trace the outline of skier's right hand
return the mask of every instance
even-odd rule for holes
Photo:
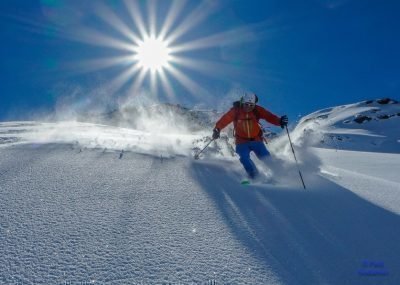
[[[280,125],[282,129],[286,126],[287,126],[288,122],[288,117],[285,115],[283,115],[280,119]]]
[[[214,128],[213,132],[212,137],[214,140],[219,138],[220,136],[220,130],[218,128]]]

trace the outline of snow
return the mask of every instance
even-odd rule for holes
[[[367,200],[396,214],[400,214],[400,178],[397,171],[400,170],[400,154],[375,153],[344,151],[325,150],[315,149],[322,159],[325,171],[332,175],[334,172],[335,174],[331,180]]]
[[[307,189],[303,190],[285,133],[267,145],[274,156],[267,160],[262,172],[269,176],[273,170],[273,184],[239,185],[244,173],[236,157],[231,155],[229,149],[230,141],[222,139],[209,147],[200,160],[192,160],[193,150],[204,146],[206,132],[185,132],[172,128],[166,133],[79,122],[5,122],[0,124],[0,261],[0,284],[313,284],[397,284],[400,280],[400,245],[397,240],[400,235],[400,152],[391,144],[371,145],[370,139],[382,139],[398,144],[398,137],[388,135],[398,117],[385,120],[382,131],[371,125],[346,125],[334,119],[343,110],[354,115],[360,103],[346,107],[334,107],[315,113],[333,119],[319,124],[313,119],[299,125],[291,134]],[[337,146],[318,143],[320,134],[332,134],[340,129],[353,138],[358,136],[359,141],[337,141]]]
[[[192,161],[182,158],[165,159],[132,153],[125,154],[123,159],[118,159],[115,154],[95,151],[74,152],[66,145],[45,144],[1,148],[1,226],[1,264],[7,264],[0,281],[5,284],[19,283],[56,284],[87,282],[114,284],[132,284],[140,282],[146,284],[202,282],[213,279],[236,283],[249,282],[255,284],[267,283],[280,285],[278,276],[255,254],[254,250],[243,245],[219,211],[218,206],[198,181],[193,178]]]
[[[191,148],[193,140],[199,137],[199,134],[194,134],[167,132],[168,133],[158,132],[140,131],[132,129],[116,127],[89,123],[70,121],[53,123],[46,122],[38,123],[34,122],[4,123],[0,124],[2,130],[0,133],[0,139],[14,138],[16,143],[30,143],[34,144],[55,143],[67,143],[74,144],[74,148],[96,148],[116,150],[133,150],[138,153],[169,156],[174,155],[187,155]]]
[[[395,101],[389,104],[380,104],[377,100],[370,103],[363,102],[335,107],[315,112],[302,118],[293,133],[295,140],[300,140],[308,146],[314,145],[315,147],[354,150],[368,152],[376,152],[399,153],[400,149],[398,142],[398,137],[400,118],[400,104]],[[357,123],[357,118],[365,118],[366,120],[361,123]]]

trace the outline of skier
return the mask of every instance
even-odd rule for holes
[[[240,156],[240,161],[246,171],[249,178],[253,180],[256,179],[259,173],[254,163],[250,157],[250,153],[252,150],[261,161],[266,162],[266,159],[270,154],[263,142],[262,131],[258,120],[263,119],[270,123],[283,128],[288,125],[288,118],[286,115],[279,117],[273,114],[262,107],[255,104],[259,101],[257,95],[253,93],[246,93],[241,99],[233,104],[234,106],[218,120],[213,131],[212,139],[218,139],[220,136],[220,131],[233,121],[234,127],[234,132],[236,147],[236,153]]]

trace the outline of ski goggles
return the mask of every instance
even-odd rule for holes
[[[247,107],[255,107],[255,104],[253,103],[244,103],[244,106]]]

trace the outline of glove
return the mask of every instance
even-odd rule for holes
[[[288,117],[285,115],[283,115],[280,119],[280,125],[282,129],[286,126],[287,126],[288,122]]]
[[[213,132],[212,137],[214,140],[219,138],[220,136],[220,130],[218,128],[214,128]]]

